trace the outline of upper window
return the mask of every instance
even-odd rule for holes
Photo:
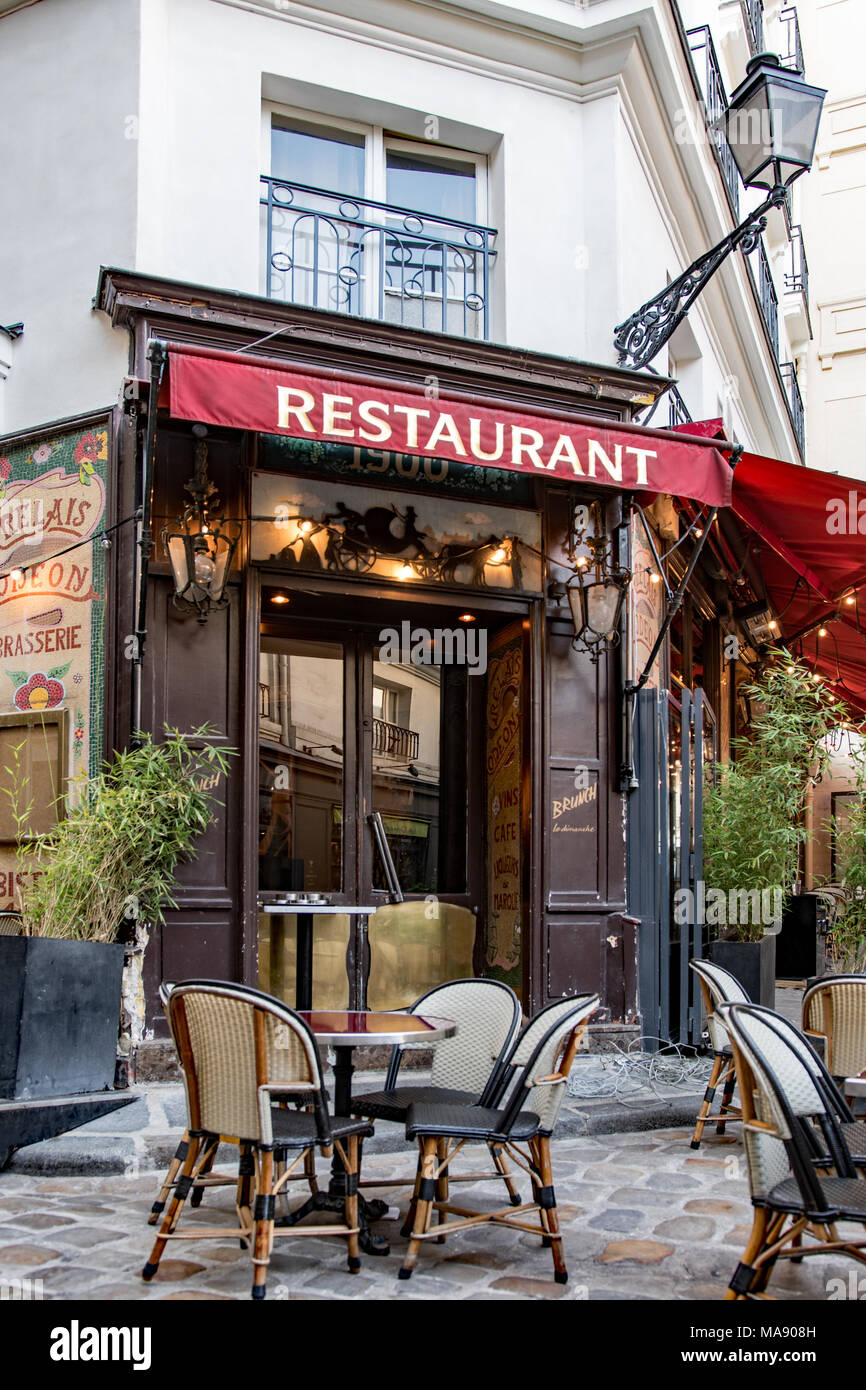
[[[495,234],[486,227],[486,159],[473,153],[414,143],[388,136],[380,127],[320,123],[269,108],[266,136],[269,172],[262,176],[264,287],[269,296],[333,311],[357,314],[415,327],[481,338],[489,336],[489,282]]]

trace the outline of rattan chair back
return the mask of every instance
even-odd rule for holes
[[[498,1064],[513,1042],[521,1021],[520,1004],[513,990],[501,981],[469,978],[434,987],[412,1005],[410,1013],[452,1019],[457,1025],[456,1034],[435,1045],[430,1081],[430,1086],[465,1091],[482,1097],[498,1070]]]
[[[829,1071],[835,1076],[856,1076],[866,1069],[866,975],[840,975],[822,978],[806,991],[803,998],[803,1025],[806,1030],[823,1035],[826,1039],[826,1061]]]
[[[567,1081],[577,1048],[581,1026],[599,1006],[599,995],[590,994],[557,1001],[539,1012],[523,1031],[514,1047],[510,1063],[519,1070],[509,1091],[503,1132],[507,1132],[520,1112],[526,1108],[539,1116],[541,1132],[550,1134],[554,1129],[565,1093]]]
[[[298,1093],[313,1094],[323,1142],[327,1142],[327,1110],[324,1102],[320,1064],[314,1037],[300,1016],[269,996],[247,988],[201,981],[188,981],[174,985],[168,996],[169,1021],[185,1077],[191,1131],[204,1131],[268,1145],[272,1142],[271,1107],[275,1099]]]
[[[728,1041],[724,1028],[716,1016],[716,1006],[723,1002],[735,1002],[750,1003],[749,996],[737,979],[726,969],[704,959],[692,959],[689,963],[690,967],[699,979],[705,1008],[707,1029],[713,1049],[718,1053],[724,1051]]]

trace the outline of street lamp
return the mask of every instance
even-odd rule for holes
[[[174,532],[166,525],[161,530],[161,542],[168,555],[175,587],[174,602],[177,607],[197,614],[199,624],[204,626],[211,611],[226,608],[228,601],[226,590],[232,556],[240,533],[231,524],[211,516],[210,506],[218,501],[215,485],[207,478],[207,461],[206,426],[193,425],[193,434],[196,439],[194,476],[184,486],[194,500],[186,505]]]
[[[571,611],[574,630],[572,646],[589,652],[593,663],[597,663],[602,652],[618,645],[621,612],[631,577],[631,572],[611,556],[609,542],[606,536],[589,535],[582,541],[590,551],[592,558],[588,564],[581,566],[568,582],[565,591]]]
[[[785,202],[789,185],[811,167],[826,90],[808,85],[800,76],[783,67],[777,55],[761,54],[748,61],[746,78],[735,91],[718,125],[726,137],[744,185],[768,190],[768,197],[739,226],[615,329],[614,343],[621,363],[637,368],[646,366],[669,340],[710,278],[729,255],[741,244],[746,255],[753,251],[766,224],[766,213]]]

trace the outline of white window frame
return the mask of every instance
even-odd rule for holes
[[[381,204],[387,204],[387,156],[390,151],[403,154],[430,155],[474,165],[476,198],[475,225],[488,226],[488,155],[452,147],[433,141],[417,141],[390,134],[384,128],[276,102],[266,101],[262,103],[261,133],[261,168],[269,176],[271,171],[273,117],[297,121],[307,127],[320,125],[324,137],[331,131],[364,136],[364,198]],[[377,318],[378,288],[374,273],[367,278],[364,296],[364,316]],[[268,271],[262,249],[262,293],[268,293]],[[371,221],[386,217],[370,207],[367,211]]]

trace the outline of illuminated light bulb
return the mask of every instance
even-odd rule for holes
[[[796,668],[792,665],[788,665],[786,668],[788,674],[794,674]]]
[[[650,575],[650,582],[654,584],[660,583],[660,576],[655,572]]]
[[[846,605],[853,606],[856,601],[855,595],[848,595],[845,599]]]
[[[197,552],[194,561],[194,572],[195,582],[202,587],[207,587],[213,579],[215,567],[212,558],[205,552]]]
[[[407,563],[405,563],[399,566],[397,578],[404,581],[410,579],[414,573],[412,566]]]
[[[21,581],[25,578],[25,572],[23,569],[16,567],[10,572],[12,580]]]
[[[813,682],[820,682],[821,677],[816,671],[812,676]]]
[[[827,628],[821,627],[818,631],[818,637],[823,638],[828,635]]]
[[[504,547],[500,546],[493,551],[490,557],[490,563],[497,564],[503,562],[506,558],[507,553]]]
[[[459,620],[465,622],[475,622],[475,615],[467,612],[459,615]]]
[[[776,620],[772,618],[768,624],[769,629],[773,631],[778,631],[778,624]]]
[[[284,594],[277,593],[277,594],[272,595],[270,601],[276,604],[285,604],[289,602],[289,598]]]
[[[313,528],[313,523],[308,520],[304,520],[299,525],[299,532],[302,534],[309,534]]]
[[[694,535],[699,538],[703,536],[704,533],[702,528],[698,527],[699,528],[695,528]]]
[[[201,527],[201,535],[205,535],[209,534],[209,529],[206,523],[203,523]]]

